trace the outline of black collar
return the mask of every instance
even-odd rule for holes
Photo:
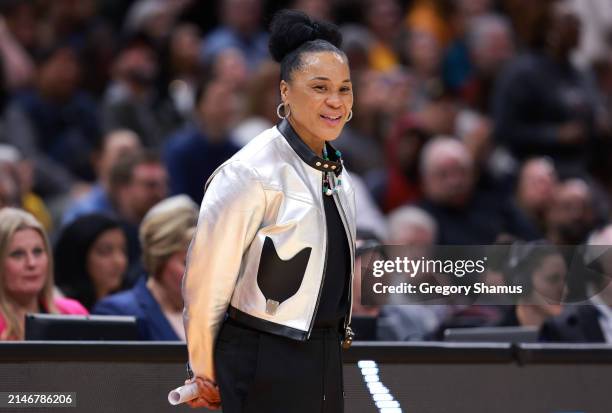
[[[317,155],[305,144],[286,119],[283,119],[277,126],[278,129],[298,156],[306,163],[310,166],[322,172],[334,172],[337,176],[342,172],[342,164],[339,158],[336,154],[336,149],[328,142],[326,142],[328,155],[329,154],[330,160],[325,160]]]

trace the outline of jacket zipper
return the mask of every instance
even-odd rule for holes
[[[322,210],[324,219],[323,220],[324,225],[325,241],[325,245],[324,264],[323,273],[318,293],[314,311],[312,315],[306,339],[310,338],[314,324],[315,319],[317,312],[326,274],[327,259],[328,251],[328,243],[327,224],[325,214],[325,208],[323,198],[324,194],[320,191],[319,191],[321,203],[320,203]],[[328,172],[323,172],[324,174]]]
[[[352,315],[353,284],[354,272],[354,261],[353,238],[347,223],[347,220],[344,209],[337,193],[334,193],[333,195],[336,206],[340,212],[340,214],[345,230],[347,236],[347,240],[349,244],[349,250],[351,255],[350,260],[351,267],[350,270],[351,271],[349,287],[348,312],[348,316],[346,319],[345,318],[343,336],[347,328],[350,324]]]

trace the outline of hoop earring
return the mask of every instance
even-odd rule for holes
[[[282,102],[277,106],[276,111],[277,116],[281,119],[285,119],[291,115],[290,108],[289,109],[287,112],[287,106],[283,103]],[[281,107],[283,108],[285,112],[284,116],[281,115],[280,111]]]
[[[353,115],[353,114],[352,110],[351,110],[348,117],[347,116],[346,122],[348,122],[352,119]]]

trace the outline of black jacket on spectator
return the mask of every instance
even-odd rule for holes
[[[592,138],[594,117],[593,97],[583,75],[569,64],[562,65],[543,55],[527,54],[516,58],[499,77],[493,98],[493,105],[496,139],[507,147],[520,161],[535,155],[547,155],[552,157],[561,175],[566,176],[582,175],[588,160],[589,144],[564,145],[559,143],[558,127],[573,120],[581,123],[587,128],[588,138]]]
[[[432,215],[438,224],[438,231],[436,243],[442,245],[483,245],[495,242],[498,236],[502,234],[509,234],[524,240],[534,240],[540,237],[537,231],[510,201],[488,194],[476,193],[465,208],[457,208],[436,204],[427,200],[422,201],[419,206]]]
[[[546,321],[540,331],[540,341],[551,342],[595,343],[602,343],[606,342],[605,338],[599,323],[599,311],[594,305],[574,305],[566,307],[563,313]]]

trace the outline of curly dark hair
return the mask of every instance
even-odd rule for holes
[[[281,80],[289,80],[292,72],[301,66],[301,57],[303,53],[312,52],[328,51],[338,53],[346,58],[344,52],[339,49],[342,42],[342,36],[337,26],[327,22],[314,20],[304,13],[296,10],[280,10],[273,18],[270,28],[269,51],[273,58],[281,64]]]

